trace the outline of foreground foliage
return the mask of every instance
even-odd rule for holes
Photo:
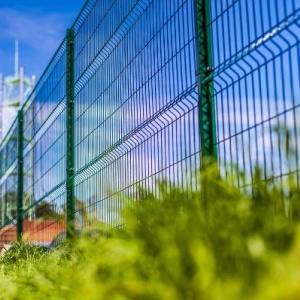
[[[124,221],[127,230],[113,231],[111,235],[92,241],[82,239],[78,240],[75,246],[66,245],[50,254],[21,244],[12,251],[0,259],[0,299],[83,299],[153,299],[300,299],[300,262],[299,258],[300,242],[299,218],[300,214],[299,200],[300,190],[289,180],[282,188],[278,184],[261,182],[259,171],[256,171],[257,182],[251,195],[243,194],[233,184],[221,179],[216,169],[212,168],[202,174],[198,180],[200,188],[196,191],[176,187],[166,182],[160,182],[155,193],[140,189],[138,200],[130,200],[130,205],[124,212]]]

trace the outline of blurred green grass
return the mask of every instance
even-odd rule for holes
[[[256,179],[252,193],[243,193],[232,183],[237,181],[232,176],[230,181],[222,179],[216,167],[210,167],[201,173],[196,179],[201,187],[197,190],[184,189],[165,181],[159,182],[155,193],[140,189],[139,199],[125,199],[129,204],[123,213],[126,229],[111,232],[110,237],[96,240],[80,239],[74,244],[68,244],[49,254],[29,245],[17,244],[14,251],[10,251],[0,259],[0,299],[244,299],[300,299],[300,264],[299,260],[300,240],[299,218],[300,214],[299,197],[300,191],[293,179],[289,178],[283,185],[270,181],[264,182],[258,169],[254,170]]]

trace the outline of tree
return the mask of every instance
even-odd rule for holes
[[[35,213],[35,217],[39,219],[40,218],[54,220],[62,220],[65,218],[64,214],[59,213],[56,211],[55,204],[50,203],[46,201],[42,201],[36,205]]]

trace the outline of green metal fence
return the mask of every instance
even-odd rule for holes
[[[206,161],[217,160],[222,174],[237,169],[244,172],[246,179],[238,184],[242,187],[252,186],[254,166],[262,167],[264,180],[281,180],[292,173],[299,182],[299,162],[300,50],[300,1],[296,0],[109,0],[89,0],[85,5],[56,52],[34,90],[24,105],[11,129],[0,145],[0,169],[1,226],[16,224],[20,235],[23,223],[41,218],[48,221],[49,231],[36,227],[51,238],[51,225],[59,223],[71,237],[75,228],[83,228],[101,222],[114,227],[122,224],[119,213],[124,203],[124,195],[139,197],[139,187],[154,188],[157,179],[166,179],[175,184],[197,188],[191,179],[193,171],[205,165]]]

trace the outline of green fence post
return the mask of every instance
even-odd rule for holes
[[[66,161],[67,171],[66,182],[67,204],[67,214],[66,218],[67,224],[67,238],[73,238],[75,229],[75,204],[74,181],[74,120],[75,116],[74,107],[74,47],[74,32],[71,28],[67,30],[66,49],[66,57],[67,61],[66,80],[67,106],[66,112],[67,114],[66,120],[67,120],[66,128],[67,144]]]
[[[24,174],[23,167],[23,115],[23,111],[19,109],[17,119],[18,117],[18,173],[17,178],[18,182],[17,189],[17,235],[18,241],[22,241],[23,225],[23,172]]]
[[[213,84],[213,79],[209,77],[213,70],[213,55],[212,46],[211,29],[209,25],[210,19],[210,0],[194,0],[195,10],[195,19],[197,67],[197,72],[199,92],[199,104],[198,108],[199,112],[199,124],[201,143],[202,158],[210,160],[217,161],[216,131],[215,116],[214,91]]]

